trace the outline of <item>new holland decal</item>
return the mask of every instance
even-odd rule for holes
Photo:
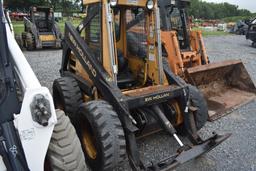
[[[83,59],[85,63],[94,77],[98,76],[97,75],[97,72],[96,71],[93,67],[91,63],[88,59],[84,54],[82,50],[79,46],[78,44],[71,33],[68,33],[69,38],[71,42],[74,46],[79,54]]]
[[[170,93],[162,93],[164,94],[160,94],[153,96],[145,98],[145,102],[148,102],[161,99],[165,98],[170,96]]]

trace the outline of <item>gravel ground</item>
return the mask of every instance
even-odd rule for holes
[[[221,170],[232,171],[242,171],[256,170],[256,135],[255,131],[256,123],[255,109],[256,104],[255,101],[244,106],[230,114],[212,123],[208,122],[204,128],[200,132],[203,138],[209,135],[214,131],[218,133],[233,133],[232,137],[210,152],[181,166],[176,169],[178,171],[185,171],[189,170],[198,171],[217,171]],[[227,59],[242,59],[252,77],[254,82],[256,78],[256,53],[256,49],[249,46],[252,44],[246,40],[244,36],[235,36],[213,37],[209,37],[205,38],[205,42],[209,56],[211,61],[219,61]],[[61,50],[54,50],[50,51],[46,51],[24,52],[28,60],[42,84],[50,89],[52,83],[55,78],[59,77],[59,70],[61,62]],[[177,147],[177,143],[175,143],[174,139],[169,137],[163,133],[138,141],[141,153],[143,153],[141,157],[146,164],[152,161],[156,161],[173,153]],[[130,170],[126,162],[119,170]]]

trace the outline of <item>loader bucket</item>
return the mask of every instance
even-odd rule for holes
[[[198,66],[187,69],[186,74],[186,79],[193,85],[197,86],[203,93],[206,98],[208,103],[208,107],[209,119],[211,121],[215,120],[231,112],[241,106],[249,102],[255,98],[256,89],[254,84],[246,69],[241,60],[230,60],[221,62]]]

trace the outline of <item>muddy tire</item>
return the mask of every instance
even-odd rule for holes
[[[80,142],[75,130],[69,119],[64,113],[64,112],[60,110],[56,110],[57,117],[58,121],[56,125],[55,126],[49,146],[47,154],[47,164],[49,165],[45,166],[50,169],[48,170],[55,171],[69,171],[73,170],[80,171],[88,171],[87,165],[86,165]]]
[[[54,99],[55,108],[57,108],[61,109],[72,119],[76,117],[78,115],[76,114],[79,107],[83,102],[82,98],[82,94],[78,84],[76,80],[74,78],[70,77],[61,77],[61,78],[54,80],[53,87],[53,101]]]
[[[22,32],[21,36],[22,34],[23,47],[26,48],[27,48],[26,42],[26,38],[27,32]]]
[[[20,34],[15,34],[15,39],[20,48],[23,48],[23,44],[22,37]]]
[[[195,87],[191,85],[189,85],[189,89],[191,104],[192,106],[197,107],[197,110],[194,115],[195,119],[196,125],[197,130],[199,130],[204,126],[207,121],[208,117],[208,106],[206,101],[201,91],[200,91]]]
[[[123,128],[117,114],[113,109],[111,105],[106,102],[101,100],[91,101],[82,105],[79,110],[79,116],[84,117],[78,121],[81,123],[78,130],[78,134],[80,138],[85,155],[89,165],[93,170],[98,171],[110,171],[114,170],[117,166],[125,160],[126,156],[126,143]]]
[[[26,33],[26,46],[27,50],[29,50],[30,51],[35,49],[35,43],[33,35],[30,33]]]

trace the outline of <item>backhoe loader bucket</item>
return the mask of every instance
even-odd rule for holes
[[[231,112],[241,106],[249,102],[255,98],[255,93],[256,91],[255,86],[243,64],[241,60],[230,60],[222,62],[214,63],[188,68],[186,72],[186,77],[189,82],[194,85],[198,87],[204,94],[206,98],[208,103],[209,115],[209,120],[212,121],[217,119]]]

